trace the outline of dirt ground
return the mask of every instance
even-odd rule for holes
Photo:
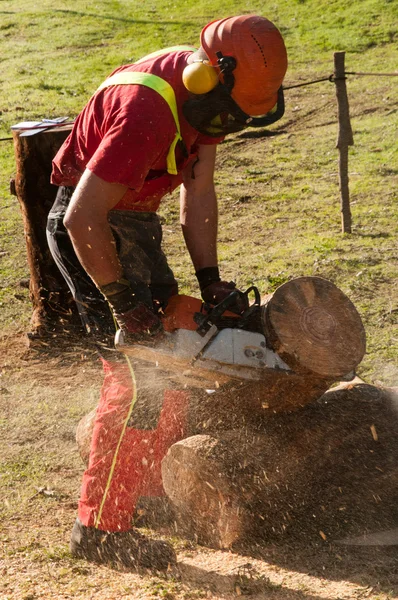
[[[2,457],[0,497],[1,507],[0,540],[0,600],[68,599],[73,598],[107,600],[123,598],[140,599],[164,598],[168,600],[186,600],[199,598],[228,599],[242,595],[255,599],[286,600],[356,599],[365,598],[380,600],[398,598],[398,546],[349,549],[320,539],[317,545],[309,547],[293,545],[264,545],[249,549],[243,554],[206,548],[176,535],[170,526],[159,526],[156,531],[146,530],[150,535],[165,537],[172,542],[178,554],[178,567],[165,575],[147,572],[131,573],[72,559],[68,552],[68,538],[76,513],[80,482],[83,466],[76,447],[74,435],[76,425],[80,418],[95,406],[102,373],[94,357],[77,347],[48,352],[45,346],[35,350],[27,350],[24,334],[1,339],[0,420],[0,449]]]

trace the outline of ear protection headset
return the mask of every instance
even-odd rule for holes
[[[273,110],[264,115],[257,117],[253,117],[245,113],[233,99],[231,95],[235,82],[233,72],[237,64],[236,59],[232,56],[223,56],[222,51],[215,52],[217,59],[217,65],[212,65],[202,60],[190,64],[183,70],[183,82],[185,87],[195,95],[183,104],[184,115],[189,123],[197,130],[203,134],[213,137],[217,137],[241,130],[246,127],[264,127],[274,123],[283,116],[285,107],[283,89],[281,85],[278,91],[276,105]],[[219,80],[219,73],[222,73],[223,81]],[[219,115],[225,115],[222,120]]]
[[[221,52],[217,52],[217,65],[212,65],[206,60],[198,60],[191,63],[185,67],[182,77],[184,85],[191,93],[199,95],[207,93],[215,88],[220,83],[218,70],[224,75],[224,84],[228,91],[232,90],[234,79],[232,72],[236,66],[236,61],[234,57],[230,56],[223,56]]]

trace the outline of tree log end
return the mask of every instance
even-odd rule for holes
[[[228,548],[232,546],[235,541],[241,537],[244,529],[245,514],[240,500],[233,487],[233,482],[224,461],[229,449],[218,439],[205,435],[198,435],[183,440],[173,445],[169,450],[162,463],[162,478],[165,491],[180,515],[180,522],[189,521],[191,530],[194,523],[195,534],[199,541],[213,547]]]
[[[345,376],[356,368],[365,354],[366,344],[365,331],[360,317],[355,307],[345,294],[329,281],[318,277],[301,277],[288,282],[279,287],[263,310],[263,319],[272,347],[292,369],[298,372],[312,372],[322,377],[335,379]]]

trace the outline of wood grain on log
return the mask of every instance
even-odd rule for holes
[[[272,347],[295,372],[312,373],[324,378],[334,380],[345,376],[356,368],[364,356],[366,345],[365,331],[360,317],[352,302],[330,281],[317,277],[301,277],[288,282],[278,288],[263,309],[263,321],[268,339]]]
[[[244,481],[237,489],[236,480],[237,470],[239,463],[234,451],[236,440],[229,438],[225,440],[206,435],[198,435],[183,440],[173,445],[162,463],[162,477],[166,493],[179,512],[178,523],[183,530],[187,519],[198,541],[215,547],[228,548],[243,534],[245,517],[242,508],[245,492]],[[242,463],[247,459],[244,455],[240,457]],[[240,437],[238,432],[234,437]]]

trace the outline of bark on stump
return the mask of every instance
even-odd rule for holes
[[[46,238],[46,225],[48,213],[55,199],[57,187],[50,184],[50,178],[53,158],[71,130],[70,125],[28,136],[20,137],[18,130],[13,132],[16,167],[15,191],[20,204],[23,219],[28,263],[30,271],[30,295],[33,306],[33,313],[31,321],[32,333],[38,336],[44,336],[55,331],[74,326],[81,329],[71,295],[49,251]]]

